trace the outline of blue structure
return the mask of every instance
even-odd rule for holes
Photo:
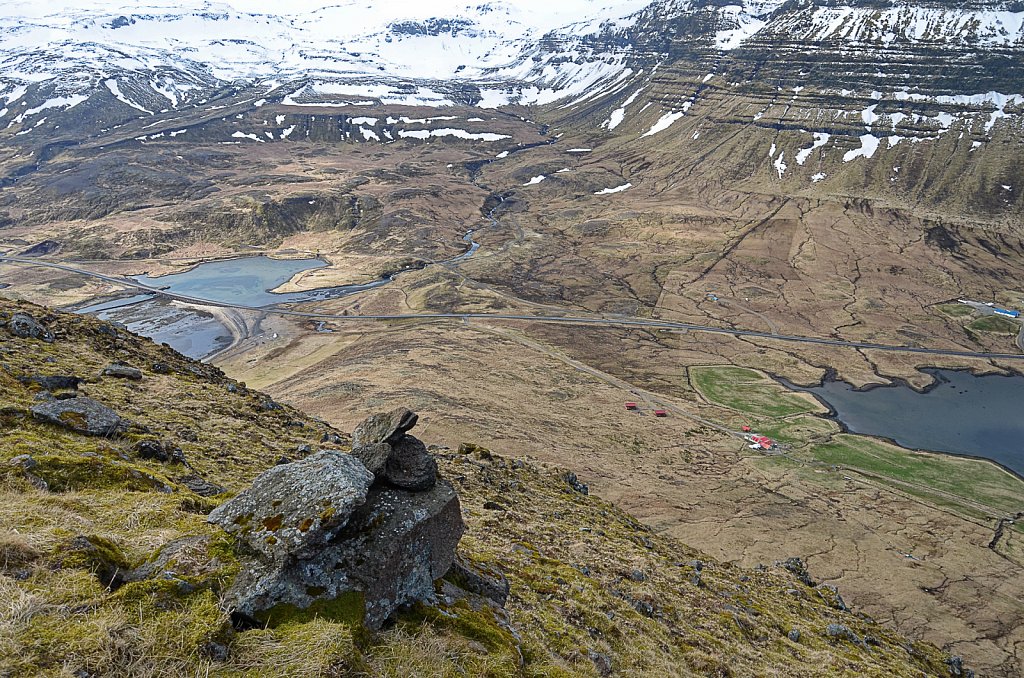
[[[1020,316],[1020,312],[1015,310],[1008,310],[996,307],[992,310],[997,314],[1005,316],[1012,318],[1017,318]]]

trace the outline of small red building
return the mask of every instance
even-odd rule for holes
[[[668,413],[667,412],[666,410],[662,409],[657,409],[653,412],[655,417],[666,417]]]
[[[751,432],[752,428],[748,425],[743,425],[742,427],[742,431],[745,432]]]
[[[628,410],[634,411],[638,409],[638,406],[636,402],[626,402],[624,407]]]

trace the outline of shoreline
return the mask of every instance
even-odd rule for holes
[[[812,413],[810,415],[830,420],[835,423],[843,434],[859,436],[880,441],[906,451],[920,454],[955,457],[990,463],[1003,471],[1024,482],[1024,471],[1019,472],[999,461],[991,458],[970,453],[928,449],[908,446],[900,443],[893,438],[880,434],[855,431],[841,419],[837,410],[821,396],[810,389],[824,386],[826,382],[847,384],[854,392],[866,392],[880,388],[906,387],[919,394],[924,395],[947,381],[939,375],[924,389],[916,389],[903,378],[893,378],[891,384],[867,384],[862,387],[855,387],[836,377],[837,372],[832,368],[827,368],[826,373],[816,386],[808,387],[800,386],[784,378],[774,374],[768,374],[772,379],[791,391],[806,393],[812,396],[826,409],[828,413]],[[993,377],[1018,378],[1023,375],[1011,374],[987,373],[978,374],[969,368],[950,368],[926,367],[919,370],[928,373],[944,371],[969,373],[976,378]]]

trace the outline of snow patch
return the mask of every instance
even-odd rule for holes
[[[601,190],[594,193],[594,195],[605,195],[612,194],[624,191],[632,187],[632,183],[628,183],[612,188],[606,188]]]
[[[878,147],[881,139],[871,134],[860,135],[861,147],[847,152],[843,157],[843,162],[849,162],[859,157],[864,157],[870,159],[874,154]]]
[[[803,165],[813,152],[814,150],[827,144],[830,138],[830,133],[816,132],[813,135],[814,140],[811,146],[797,152],[795,157],[798,165]]]
[[[527,182],[522,185],[527,186],[535,185],[540,183],[546,179],[546,175],[539,175],[532,178]]]
[[[644,134],[640,138],[651,136],[667,129],[678,120],[685,116],[685,112],[671,112],[664,115]]]
[[[133,102],[123,95],[119,87],[118,82],[114,79],[109,79],[104,81],[104,83],[113,96],[120,101],[133,108],[142,112],[152,115],[153,113],[147,109]]]
[[[397,135],[401,138],[405,138],[426,139],[430,137],[440,138],[443,137],[452,137],[469,140],[477,140],[491,142],[511,138],[507,135],[492,133],[472,133],[461,129],[444,128],[432,130],[399,130]]]
[[[250,139],[264,144],[264,140],[255,134],[240,132],[242,131],[237,131],[230,135],[234,138],[243,139],[241,138]]]

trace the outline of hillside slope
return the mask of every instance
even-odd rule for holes
[[[961,664],[928,645],[910,642],[877,623],[847,610],[835,590],[816,586],[799,563],[745,570],[717,563],[690,547],[657,535],[614,506],[586,494],[573,476],[520,461],[511,462],[471,444],[455,451],[436,450],[442,473],[458,488],[468,530],[459,548],[464,560],[508,578],[511,591],[505,611],[490,614],[447,596],[444,584],[436,604],[407,611],[381,633],[369,634],[350,614],[296,615],[264,629],[234,631],[218,597],[238,569],[233,543],[206,522],[206,514],[284,456],[301,456],[317,445],[347,450],[347,439],[323,424],[224,377],[217,369],[192,361],[105,323],[6,300],[0,308],[0,423],[4,434],[0,442],[0,599],[0,675],[519,675],[524,676],[665,675],[908,676],[963,675]],[[102,402],[124,418],[110,437],[78,434],[92,421],[67,416],[59,426],[29,416],[30,407],[73,399]],[[188,535],[206,536],[202,547],[176,553],[161,576],[128,581],[127,569],[154,562],[161,546]],[[28,314],[42,325],[11,320],[18,313]],[[141,376],[124,367],[104,370],[113,362],[141,369]]]

